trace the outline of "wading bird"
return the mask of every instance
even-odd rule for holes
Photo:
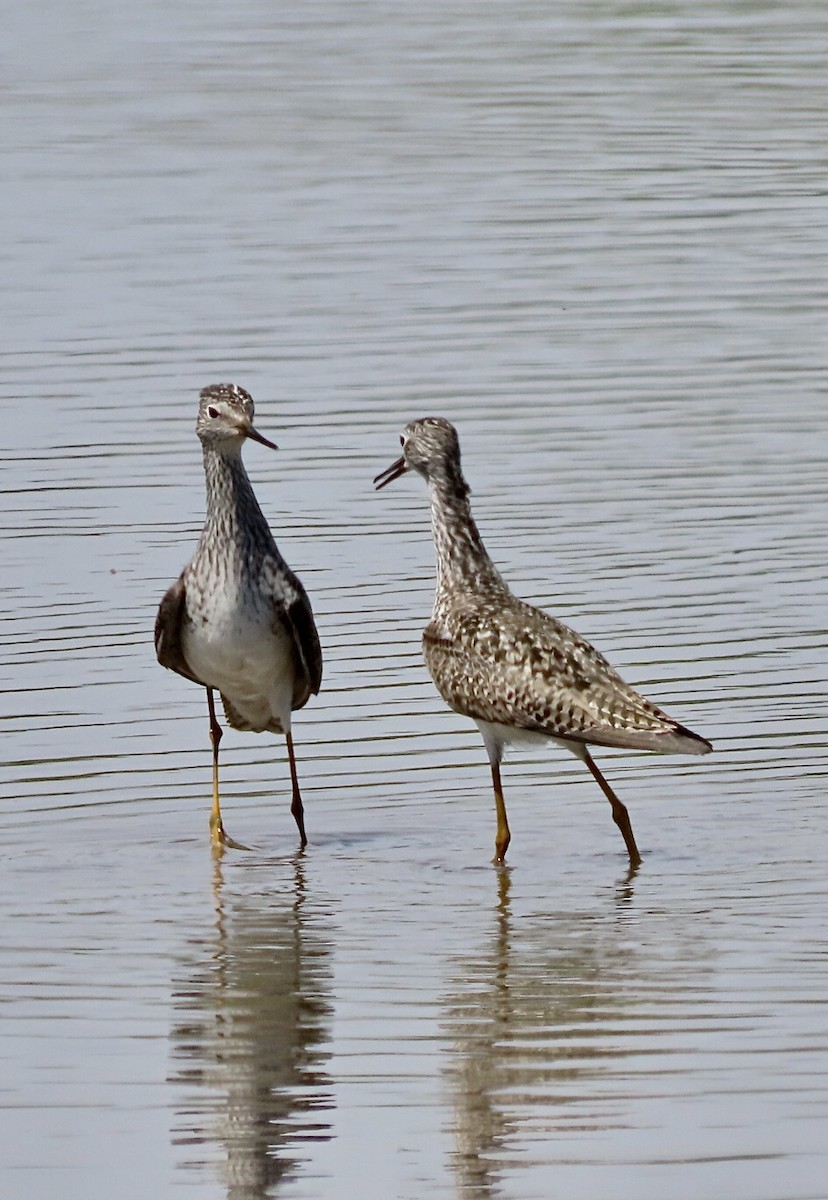
[[[224,833],[219,797],[219,744],[222,734],[215,712],[214,689],[220,692],[227,721],[234,729],[285,733],[292,786],[292,810],[303,848],[307,841],[291,729],[291,714],[319,691],[323,661],[311,607],[303,586],[282,558],[258,503],[240,455],[246,438],[275,450],[276,446],[253,427],[254,405],[250,394],[234,384],[218,384],[202,389],[195,430],[202,444],[206,485],[206,520],[194,557],[161,601],[155,625],[155,649],[160,664],[206,688],[213,759],[213,797],[210,826],[212,844],[242,848]]]
[[[594,745],[673,753],[704,754],[713,749],[708,741],[686,728],[626,684],[598,651],[565,624],[514,596],[489,557],[471,513],[468,486],[462,474],[459,443],[455,428],[443,418],[429,417],[408,423],[401,438],[402,456],[373,481],[379,490],[412,468],[425,478],[429,488],[436,559],[436,592],[432,617],[423,634],[424,657],[437,689],[451,709],[474,720],[480,729],[490,761],[497,817],[495,862],[503,861],[511,838],[501,784],[500,763],[507,743],[551,741],[568,748],[587,766],[611,805],[613,819],[621,831],[632,867],[641,863],[628,812],[591,757],[589,746]]]

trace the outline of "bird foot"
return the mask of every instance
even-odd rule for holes
[[[249,851],[250,847],[236,841],[227,835],[224,829],[223,824],[220,819],[216,822],[210,821],[211,843],[214,853],[221,854],[226,849],[231,849]]]

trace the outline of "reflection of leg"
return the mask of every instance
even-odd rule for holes
[[[305,847],[307,843],[304,821],[304,810],[300,792],[293,744],[292,733],[288,730],[286,734],[286,741],[288,753],[292,788],[292,795],[291,812],[294,817],[299,831],[301,848]]]
[[[641,858],[635,840],[627,808],[617,797],[592,758],[585,745],[580,756],[583,760],[609,801],[611,806],[613,819],[620,830],[624,839],[628,852],[631,866],[636,867],[640,864]]]
[[[497,821],[497,831],[495,845],[496,852],[494,861],[500,863],[504,861],[506,852],[511,839],[502,789],[499,762],[495,760],[490,763],[495,797]]]
[[[211,842],[214,846],[225,844],[226,840],[221,817],[219,794],[219,745],[222,735],[222,730],[216,718],[213,690],[207,687],[207,695],[210,725],[210,738],[213,754],[213,795],[210,819]]]

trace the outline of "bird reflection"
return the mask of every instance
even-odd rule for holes
[[[184,1105],[179,1107],[175,1142],[199,1147],[190,1164],[197,1167],[215,1159],[215,1147],[221,1148],[221,1171],[228,1200],[260,1200],[274,1195],[281,1180],[290,1175],[302,1157],[302,1144],[330,1138],[330,1125],[324,1114],[331,1106],[331,1085],[325,1069],[331,1008],[331,943],[323,931],[324,914],[307,912],[301,857],[296,856],[293,896],[234,895],[225,902],[221,860],[214,862],[215,929],[205,943],[191,945],[192,958],[185,966],[186,984],[174,993],[173,1056],[178,1065],[171,1081],[184,1089]]]
[[[612,1071],[612,1062],[634,1051],[619,1032],[620,1017],[635,997],[626,996],[635,970],[633,952],[619,935],[618,919],[632,895],[634,871],[621,880],[612,913],[597,921],[584,912],[514,918],[511,911],[509,869],[498,871],[498,892],[491,935],[481,951],[457,962],[454,988],[447,1002],[447,1030],[454,1049],[447,1072],[453,1097],[454,1129],[453,1165],[459,1196],[481,1200],[499,1195],[502,1172],[521,1161],[529,1140],[548,1145],[548,1135],[554,1131],[605,1128],[621,1119],[603,1077]]]

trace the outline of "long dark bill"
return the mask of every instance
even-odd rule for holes
[[[273,450],[278,450],[279,448],[276,444],[268,439],[251,426],[246,429],[246,436],[251,439]]]
[[[408,470],[404,457],[401,457],[384,471],[377,475],[373,480],[376,490],[381,489],[398,478]]]

